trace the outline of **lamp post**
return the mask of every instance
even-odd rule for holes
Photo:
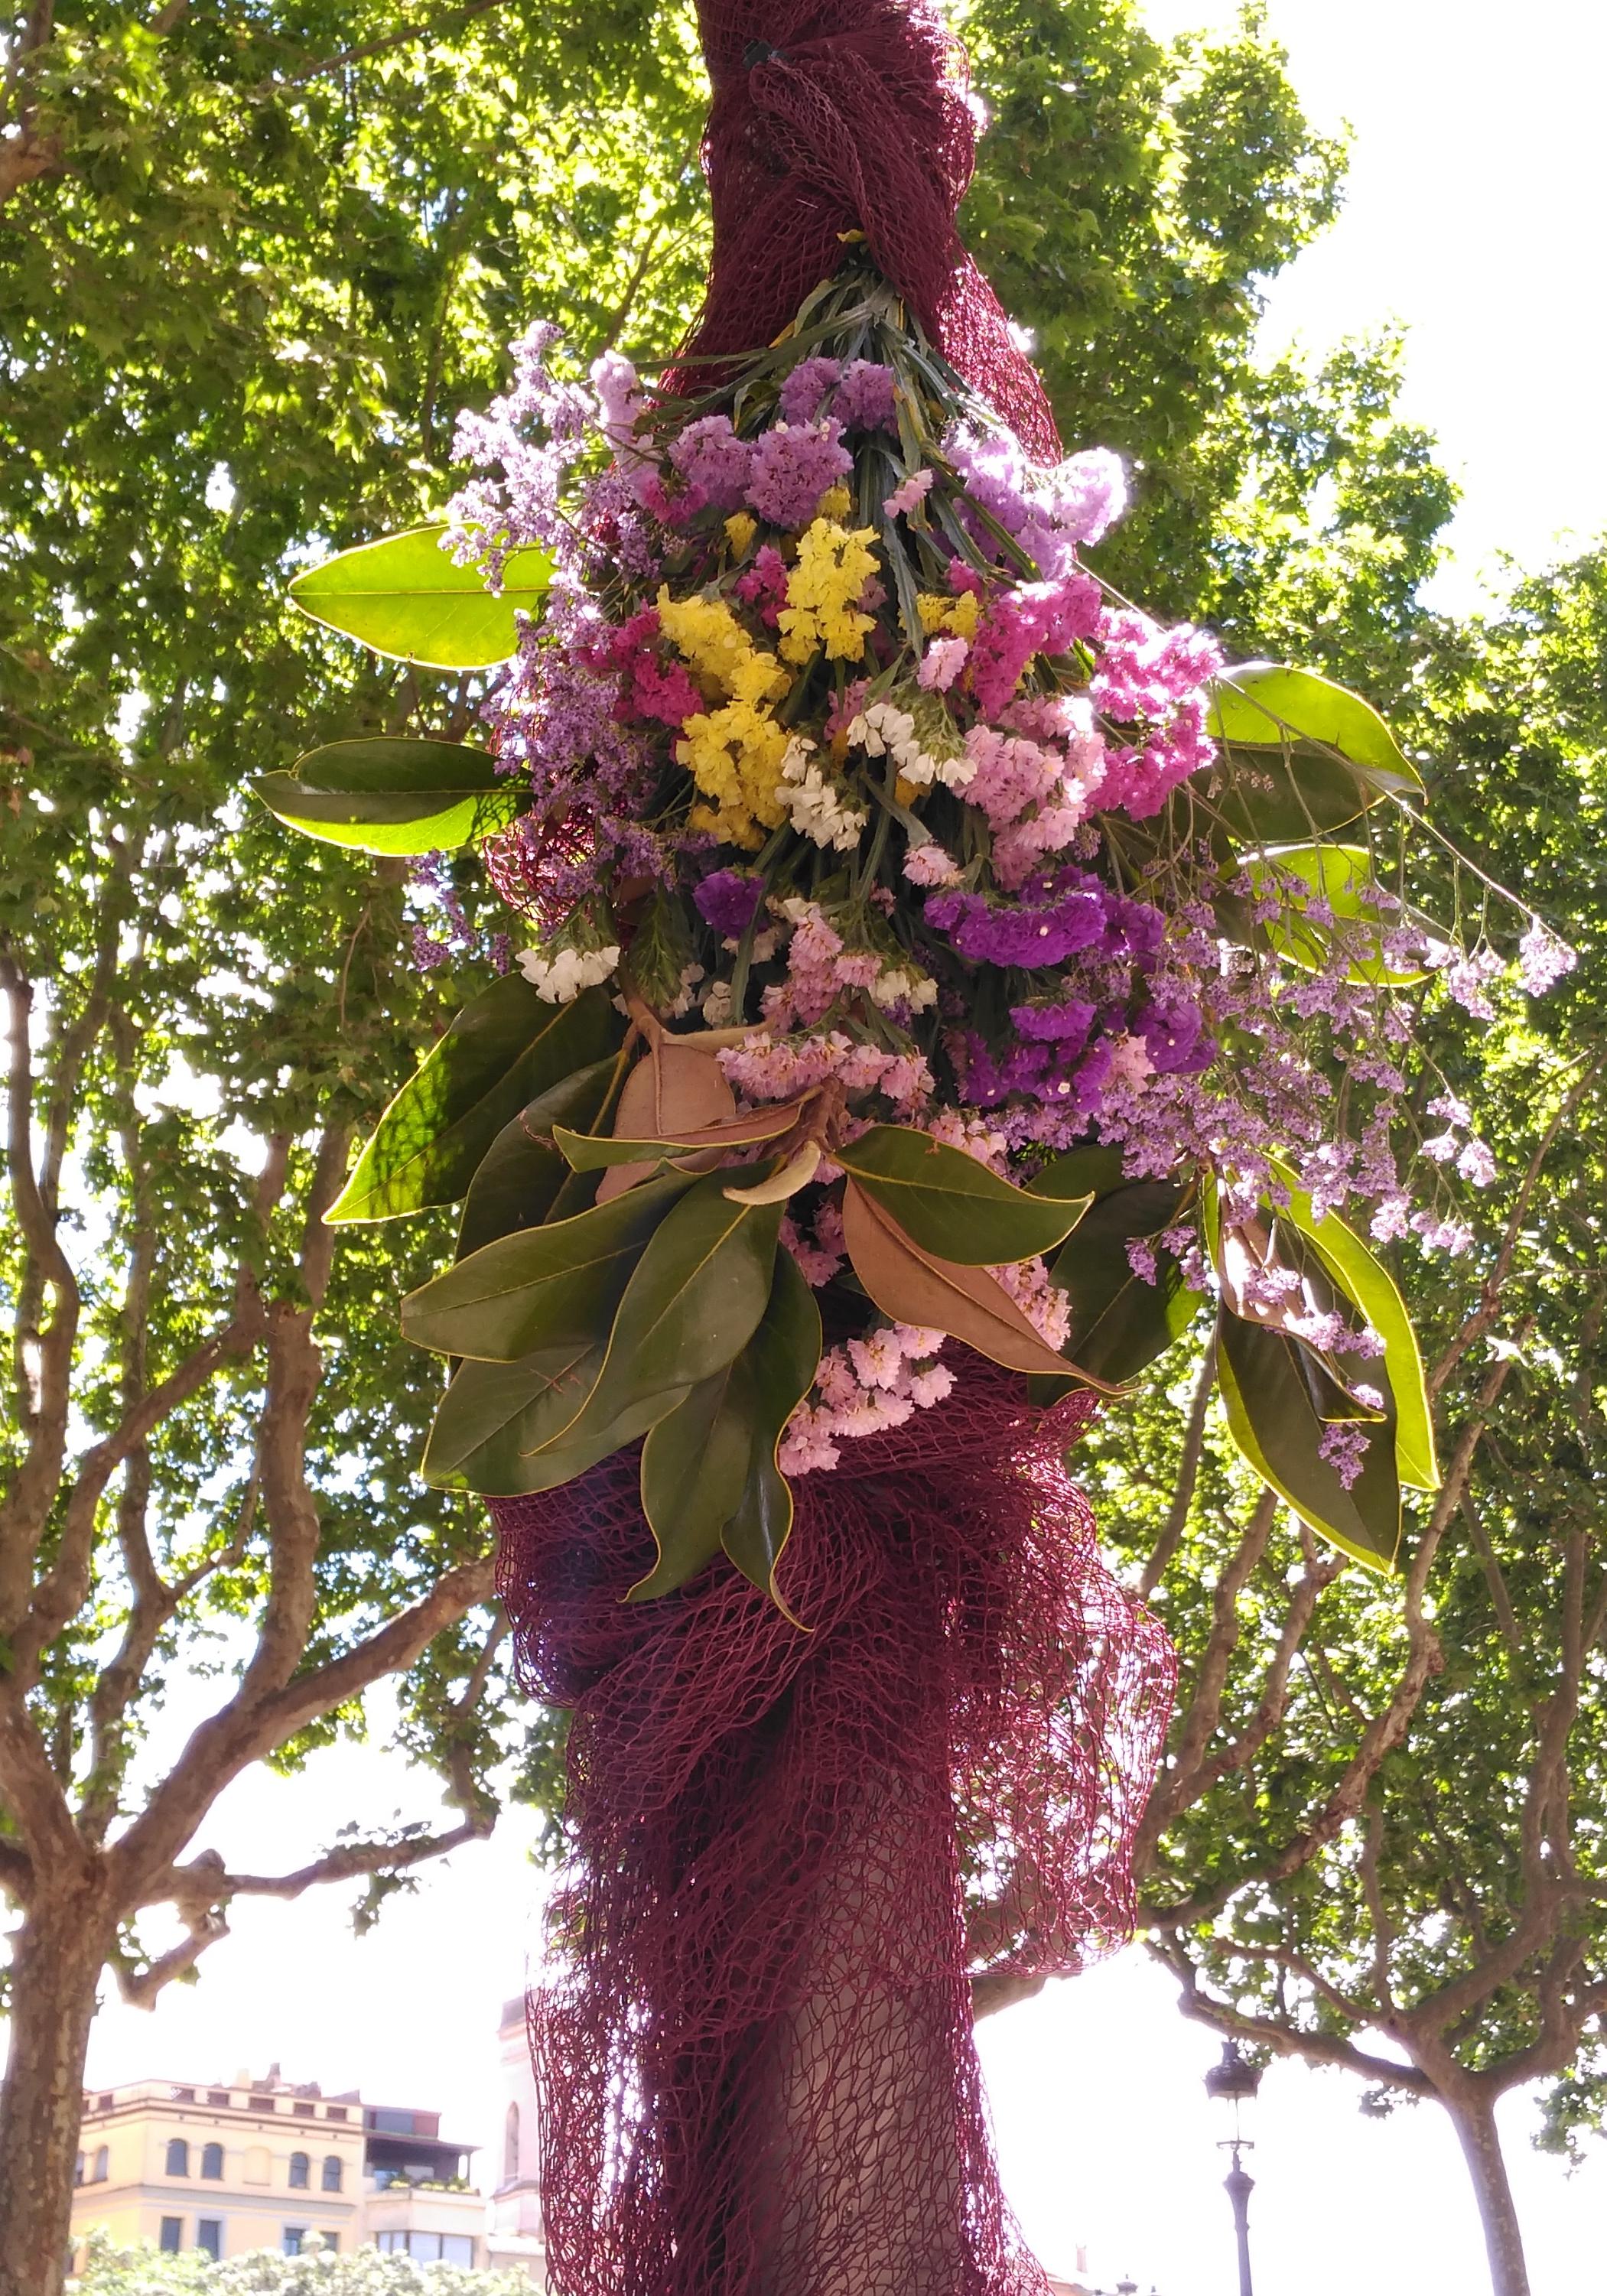
[[[1254,2098],[1260,2084],[1261,2070],[1244,2058],[1235,2041],[1225,2042],[1221,2062],[1205,2075],[1205,2086],[1209,2098],[1233,2107],[1233,2134],[1218,2141],[1219,2149],[1231,2151],[1232,2165],[1224,2184],[1233,2211],[1236,2239],[1239,2272],[1239,2296],[1254,2296],[1249,2246],[1248,2210],[1254,2182],[1242,2165],[1242,2154],[1255,2147],[1242,2133],[1242,2108]]]

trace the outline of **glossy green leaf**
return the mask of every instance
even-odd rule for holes
[[[1387,795],[1420,793],[1422,780],[1376,711],[1358,696],[1314,673],[1273,664],[1255,663],[1234,668],[1215,688],[1207,729],[1222,742],[1228,783],[1217,800],[1229,830],[1250,843],[1290,845],[1306,840],[1350,823]]]
[[[1089,1144],[1074,1148],[1053,1159],[1025,1187],[1029,1193],[1066,1201],[1099,1199],[1129,1185],[1125,1172],[1124,1152],[1120,1147]]]
[[[1026,1192],[996,1176],[975,1159],[910,1128],[880,1126],[834,1152],[834,1158],[922,1249],[958,1265],[991,1267],[1011,1264],[1053,1250],[1076,1226],[1084,1204]]]
[[[624,1027],[602,989],[588,990],[569,1006],[546,1004],[519,973],[500,978],[463,1008],[386,1110],[327,1219],[332,1224],[387,1219],[462,1199],[496,1136],[527,1103],[572,1072],[616,1049]]]
[[[530,1482],[532,1456],[561,1438],[578,1415],[595,1384],[604,1359],[605,1345],[574,1342],[539,1349],[511,1363],[466,1360],[460,1365],[438,1408],[420,1471],[431,1487],[468,1490],[489,1496],[516,1496],[545,1484]]]
[[[1156,1243],[1156,1281],[1151,1285],[1134,1271],[1126,1248],[1131,1239],[1154,1238],[1175,1222],[1185,1192],[1175,1183],[1138,1183],[1102,1198],[1084,1218],[1053,1264],[1054,1281],[1068,1292],[1073,1311],[1064,1351],[1084,1369],[1114,1383],[1130,1380],[1164,1352],[1197,1316],[1203,1300],[1186,1286],[1178,1260]]]
[[[789,1251],[777,1253],[775,1284],[766,1314],[742,1358],[752,1383],[757,1435],[750,1456],[749,1472],[737,1507],[723,1530],[722,1542],[729,1558],[749,1580],[780,1603],[775,1574],[791,1530],[794,1509],[791,1486],[777,1464],[776,1454],[788,1421],[813,1384],[822,1349],[822,1322],[814,1294]]]
[[[672,1172],[570,1218],[525,1229],[488,1243],[406,1297],[402,1303],[402,1331],[414,1344],[450,1355],[510,1363],[540,1348],[582,1341],[602,1342],[608,1339],[617,1307],[648,1243],[692,1181]]]
[[[799,1117],[799,1105],[790,1103],[760,1109],[720,1121],[694,1126],[655,1138],[589,1134],[559,1126],[554,1134],[555,1144],[574,1170],[585,1171],[635,1162],[651,1163],[701,1149],[734,1150],[772,1139],[793,1128]]]
[[[314,839],[381,855],[414,855],[457,848],[508,824],[520,808],[519,789],[486,752],[454,742],[374,738],[329,744],[301,758],[291,772],[266,775],[251,782],[252,791],[280,820]]]
[[[616,1060],[603,1059],[576,1070],[532,1101],[498,1133],[476,1169],[465,1199],[455,1253],[459,1260],[501,1237],[541,1224],[552,1210],[570,1168],[553,1141],[553,1127],[559,1123],[592,1124],[604,1103],[618,1065]]]
[[[1224,1308],[1218,1319],[1218,1377],[1230,1433],[1247,1463],[1311,1528],[1368,1566],[1387,1572],[1395,1569],[1402,1532],[1400,1488],[1389,1422],[1378,1425],[1356,1484],[1349,1491],[1318,1449],[1328,1423],[1321,1416],[1301,1360],[1308,1351],[1288,1335],[1242,1320]]]
[[[693,1385],[727,1363],[750,1340],[769,1300],[783,1207],[732,1203],[713,1178],[696,1181],[658,1226],[621,1301],[600,1400],[610,1408],[622,1407],[627,1397]],[[685,1177],[677,1175],[644,1184],[616,1201],[627,1207],[651,1189],[687,1188]]]
[[[513,551],[505,562],[501,595],[491,594],[476,566],[457,566],[441,545],[446,523],[434,522],[345,551],[296,577],[289,592],[299,609],[325,626],[358,640],[378,653],[424,667],[460,670],[491,667],[510,658],[518,647],[516,612],[537,613],[552,578],[552,562],[545,553],[533,546]]]
[[[1308,1237],[1339,1289],[1356,1304],[1385,1347],[1384,1362],[1397,1418],[1396,1441],[1399,1480],[1414,1488],[1432,1491],[1440,1485],[1433,1420],[1420,1348],[1403,1296],[1385,1267],[1362,1239],[1333,1213],[1314,1219],[1310,1195],[1297,1186],[1292,1168],[1274,1160],[1273,1168],[1290,1190],[1287,1215]]]
[[[1282,849],[1250,860],[1247,870],[1257,890],[1273,893],[1284,902],[1283,913],[1256,928],[1259,939],[1290,961],[1309,971],[1327,971],[1342,947],[1349,981],[1377,985],[1408,985],[1430,977],[1424,966],[1403,969],[1387,964],[1382,953],[1381,913],[1367,898],[1377,883],[1365,849],[1324,842]],[[1342,938],[1333,926],[1306,916],[1307,902],[1319,898],[1341,923]]]

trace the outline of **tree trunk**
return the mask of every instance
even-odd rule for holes
[[[1455,2098],[1441,2095],[1458,2136],[1475,2190],[1488,2255],[1493,2296],[1529,2296],[1530,2288],[1521,2230],[1495,2118],[1494,2101],[1483,2095]]]
[[[12,1939],[9,2057],[0,2096],[0,2296],[61,2296],[70,2251],[71,2211],[87,2046],[99,1982],[114,1932],[80,1895],[59,1898],[53,1893],[40,1899]]]

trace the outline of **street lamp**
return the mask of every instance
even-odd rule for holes
[[[1230,2136],[1218,2140],[1219,2148],[1231,2151],[1232,2165],[1225,2184],[1234,2214],[1239,2267],[1239,2296],[1254,2296],[1249,2248],[1248,2206],[1254,2182],[1242,2166],[1242,2153],[1255,2148],[1242,2132],[1242,2108],[1257,2095],[1261,2078],[1260,2070],[1244,2057],[1234,2039],[1225,2042],[1221,2062],[1205,2074],[1205,2086],[1209,2098],[1232,2106],[1233,2129]]]

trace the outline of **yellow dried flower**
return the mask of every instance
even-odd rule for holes
[[[739,557],[746,554],[758,531],[758,521],[746,511],[739,511],[725,521],[725,531],[734,553]]]
[[[874,627],[874,617],[859,610],[857,603],[878,570],[878,562],[871,547],[874,529],[849,529],[824,517],[816,519],[799,537],[797,558],[788,578],[787,604],[779,614],[782,657],[789,662],[807,662],[816,645],[823,645],[828,659],[856,661],[863,655],[865,638]]]

